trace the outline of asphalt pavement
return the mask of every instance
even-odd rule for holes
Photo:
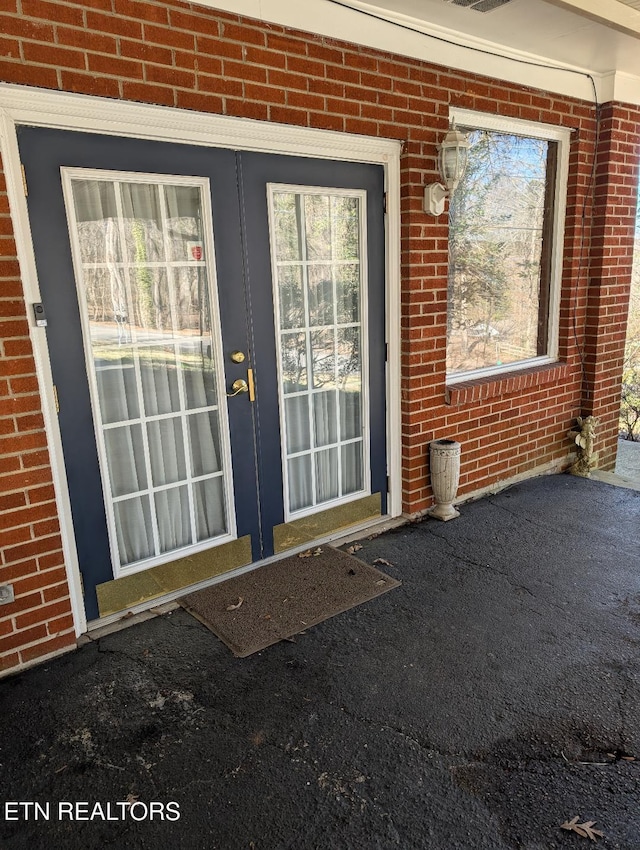
[[[73,653],[0,682],[0,847],[13,850],[118,848],[206,850],[556,850],[593,846],[590,839],[560,825],[595,822],[594,847],[622,850],[640,849],[640,492],[560,474],[528,481],[463,507],[459,518],[444,524],[429,518],[362,541],[357,555],[403,581],[401,587],[247,659],[234,659],[222,643],[181,609],[90,642]]]

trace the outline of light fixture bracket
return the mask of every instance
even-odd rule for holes
[[[438,216],[442,214],[444,210],[445,197],[449,194],[445,186],[436,182],[425,187],[424,194],[424,211],[434,216]]]

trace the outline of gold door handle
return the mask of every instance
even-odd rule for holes
[[[242,393],[249,392],[249,387],[247,383],[244,379],[236,379],[233,383],[231,388],[233,392],[227,393],[227,397],[233,397],[237,395]]]

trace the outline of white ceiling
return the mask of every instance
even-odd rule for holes
[[[484,13],[438,0],[367,0],[366,4],[353,0],[344,0],[345,4],[357,8],[368,8],[382,14],[400,15],[421,24],[432,25],[476,39],[481,39],[511,51],[521,51],[540,58],[601,74],[617,71],[640,77],[640,12],[628,7],[640,7],[640,0],[600,0],[565,2],[550,0],[514,0],[489,12]],[[635,35],[620,31],[623,20],[628,28],[637,27]]]

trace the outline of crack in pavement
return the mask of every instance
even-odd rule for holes
[[[475,560],[459,554],[455,549],[454,544],[449,539],[433,531],[429,531],[433,536],[441,540],[449,547],[452,557],[460,562],[489,572],[506,580],[511,587],[517,590],[521,590],[535,600],[539,601],[537,595],[530,588],[523,584],[516,582],[511,573],[499,569],[483,562]],[[546,599],[544,604],[566,613],[566,609],[562,606]],[[542,616],[542,612],[535,612]]]
[[[121,656],[142,666],[147,667],[146,660],[138,655],[133,655],[124,649],[103,647],[101,642],[109,636],[105,636],[105,638],[100,638],[94,641],[97,647],[98,653],[102,655],[108,655]]]
[[[396,734],[408,742],[416,747],[430,758],[435,755],[444,758],[462,758],[463,754],[459,752],[455,752],[435,747],[432,744],[423,742],[400,728],[357,714],[344,706],[340,706],[340,710],[348,717],[353,720],[367,726],[377,727],[378,729]]]

